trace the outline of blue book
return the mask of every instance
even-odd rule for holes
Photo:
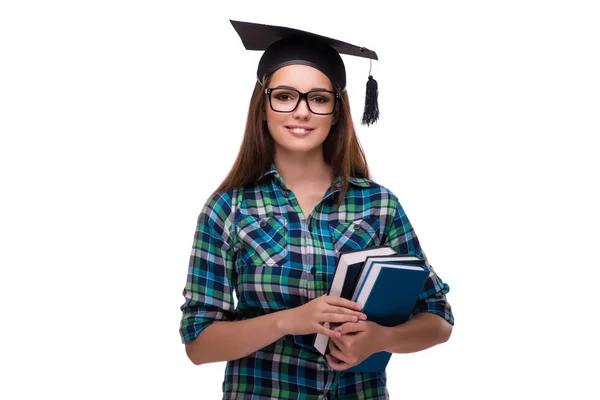
[[[421,257],[415,255],[403,254],[393,254],[389,255],[381,255],[367,256],[360,271],[360,275],[352,287],[352,291],[347,298],[353,301],[356,301],[359,292],[362,287],[370,269],[374,263],[399,264],[424,264],[425,260]]]
[[[328,295],[342,297],[347,299],[351,299],[356,287],[358,279],[362,271],[364,262],[369,257],[386,256],[395,255],[394,250],[388,246],[381,246],[361,250],[344,252],[340,256],[337,262],[333,280],[328,291]],[[328,352],[329,336],[317,333],[313,341],[313,345],[323,356]],[[325,322],[324,326],[330,329],[330,324]]]
[[[367,319],[380,325],[389,327],[398,325],[408,320],[418,300],[425,281],[430,272],[423,264],[412,262],[384,262],[377,261],[370,264],[363,282],[355,290],[353,300],[364,305],[362,311],[367,315]],[[392,354],[388,352],[378,352],[365,359],[362,363],[347,370],[347,372],[384,372]]]

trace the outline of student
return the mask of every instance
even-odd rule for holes
[[[306,32],[280,27],[231,21],[247,49],[265,50],[258,65],[257,80],[250,104],[242,146],[231,170],[223,182],[207,200],[198,219],[185,289],[180,332],[188,356],[195,365],[227,360],[222,398],[283,399],[389,399],[385,373],[352,373],[343,371],[358,364],[372,353],[384,350],[394,353],[416,352],[447,341],[455,321],[445,295],[449,288],[432,269],[411,319],[397,327],[383,327],[367,320],[359,304],[327,294],[340,252],[385,245],[391,246],[397,253],[425,256],[413,229],[396,196],[389,190],[370,179],[366,159],[355,133],[349,107],[344,64],[339,53],[377,58],[372,51]],[[324,357],[312,346],[316,332],[330,336],[329,353]],[[367,124],[375,121],[372,98]],[[234,309],[234,292],[238,303]]]

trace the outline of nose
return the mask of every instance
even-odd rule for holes
[[[311,113],[308,107],[307,100],[306,98],[301,98],[303,99],[300,99],[298,104],[296,108],[293,113],[294,118],[298,119],[302,119],[306,120],[309,119]]]

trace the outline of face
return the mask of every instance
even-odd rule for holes
[[[329,133],[331,126],[335,123],[334,114],[326,115],[318,115],[311,112],[308,107],[306,100],[301,100],[295,110],[291,112],[277,112],[272,109],[267,98],[265,102],[265,111],[268,128],[274,140],[277,153],[308,153],[322,151],[322,145]],[[320,71],[312,67],[301,65],[291,65],[278,69],[272,76],[268,88],[286,87],[295,89],[303,93],[318,89],[334,90],[329,78]],[[272,101],[279,101],[280,107],[285,107],[285,102],[295,102],[296,93],[282,91],[277,100],[273,93]],[[317,112],[322,108],[327,101],[334,101],[330,98],[309,97],[309,101],[313,110]]]

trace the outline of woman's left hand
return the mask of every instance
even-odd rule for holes
[[[344,370],[359,364],[372,354],[383,350],[385,345],[384,337],[386,328],[371,321],[360,321],[356,322],[347,322],[334,329],[342,333],[341,338],[330,338],[329,343],[330,354],[325,355],[330,367],[335,370]]]

